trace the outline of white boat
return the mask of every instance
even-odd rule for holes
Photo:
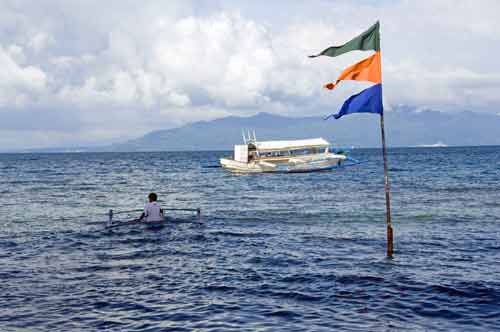
[[[234,146],[234,153],[233,157],[220,158],[220,163],[222,167],[230,171],[240,173],[263,173],[280,172],[284,173],[303,172],[311,172],[331,169],[340,165],[347,157],[342,154],[338,154],[330,151],[330,143],[322,138],[295,140],[257,141],[254,133],[254,138],[250,139],[244,138],[245,144]]]
[[[417,145],[417,147],[447,147],[449,146],[441,141],[436,142],[438,143],[432,144],[427,144]]]

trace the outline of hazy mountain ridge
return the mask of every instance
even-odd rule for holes
[[[137,139],[111,146],[110,150],[116,151],[195,150],[231,150],[233,145],[242,142],[241,129],[255,130],[258,139],[262,140],[322,137],[337,145],[343,146],[380,147],[380,122],[378,116],[371,114],[359,114],[346,116],[338,120],[325,120],[321,117],[310,117],[292,118],[266,113],[260,113],[250,117],[229,117],[208,121],[197,122],[175,129],[155,131]],[[430,145],[440,142],[449,145],[499,145],[500,116],[490,114],[465,111],[450,113],[428,110],[418,112],[414,109],[403,108],[385,112],[385,123],[388,146],[407,146]]]
[[[141,151],[179,151],[202,150],[231,150],[233,145],[242,142],[242,129],[255,130],[258,140],[293,139],[323,137],[336,146],[380,147],[380,125],[379,116],[372,114],[358,114],[345,116],[338,120],[325,120],[319,116],[294,118],[267,113],[259,113],[250,117],[231,116],[209,121],[199,121],[178,128],[154,131],[139,138],[120,143],[97,147],[54,148],[27,150],[22,152],[40,152]],[[387,145],[391,147],[433,145],[437,143],[452,146],[491,145],[500,145],[500,115],[462,111],[450,113],[431,110],[418,111],[414,108],[403,106],[385,113],[385,124]]]

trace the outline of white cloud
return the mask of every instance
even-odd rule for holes
[[[262,98],[262,93],[266,87],[268,79],[267,75],[273,64],[273,55],[267,37],[267,31],[253,22],[245,20],[238,14],[221,14],[204,18],[189,17],[178,20],[172,27],[161,27],[159,33],[162,37],[155,40],[153,47],[152,62],[153,66],[149,65],[150,70],[156,70],[163,78],[168,86],[182,89],[186,94],[201,92],[209,96],[213,102],[225,104],[230,107],[258,104]]]
[[[363,84],[343,82],[334,92],[322,90],[322,84],[335,79],[344,67],[369,55],[365,52],[357,52],[340,57],[308,59],[307,55],[318,52],[328,46],[345,41],[363,30],[377,19],[381,20],[384,79],[384,100],[390,104],[428,105],[444,109],[465,108],[496,112],[500,98],[496,92],[500,82],[500,71],[491,55],[500,51],[500,32],[496,17],[500,4],[494,1],[481,2],[441,0],[421,2],[402,1],[353,4],[343,0],[332,4],[292,2],[288,4],[287,15],[274,15],[283,5],[276,3],[265,5],[261,2],[243,3],[221,0],[218,4],[198,2],[111,2],[88,1],[83,3],[47,1],[42,12],[27,1],[12,5],[0,4],[0,117],[17,117],[16,109],[28,114],[37,109],[41,117],[50,118],[46,110],[57,110],[83,132],[74,135],[89,135],[109,139],[108,133],[125,136],[200,119],[207,119],[224,115],[269,111],[294,115],[324,114],[324,110],[338,107],[347,96],[358,91]]]
[[[39,67],[29,66],[22,67],[13,59],[9,53],[13,53],[18,56],[22,54],[19,47],[9,47],[7,51],[0,45],[0,76],[0,107],[10,106],[21,107],[32,101],[41,93],[43,93],[47,83],[47,76]]]
[[[47,48],[47,47],[55,42],[53,37],[50,35],[44,32],[37,32],[36,34],[31,37],[29,42],[28,45],[35,53],[38,53]]]
[[[26,60],[26,59],[23,48],[17,45],[13,44],[14,45],[9,45],[6,50],[7,54],[10,56],[13,61],[20,65],[24,64]]]
[[[170,104],[174,106],[183,107],[188,106],[190,103],[190,99],[187,95],[179,93],[173,92],[172,92],[168,94],[167,98]]]

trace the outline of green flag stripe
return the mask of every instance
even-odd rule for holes
[[[333,46],[323,50],[320,54],[308,56],[311,58],[321,56],[323,55],[333,57],[346,53],[350,51],[359,50],[371,50],[380,51],[380,45],[379,22],[378,21],[367,30],[358,36],[354,38],[348,42],[340,46]]]

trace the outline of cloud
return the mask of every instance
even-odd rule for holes
[[[482,2],[441,0],[422,2],[401,1],[352,3],[348,1],[324,2],[287,2],[287,15],[282,15],[283,3],[266,4],[259,2],[246,3],[231,1],[159,2],[109,1],[63,2],[53,0],[37,6],[25,1],[7,1],[0,4],[0,103],[4,131],[8,122],[21,131],[22,117],[38,114],[40,118],[37,134],[25,141],[26,146],[51,140],[38,138],[45,128],[56,144],[68,132],[57,137],[53,122],[59,119],[74,134],[73,142],[91,136],[93,140],[132,137],[151,130],[175,126],[189,121],[264,111],[293,115],[319,115],[339,107],[345,97],[360,90],[364,84],[345,82],[334,93],[321,89],[323,83],[334,80],[343,68],[367,56],[367,52],[356,52],[336,58],[306,58],[332,44],[345,41],[363,30],[377,19],[381,19],[384,80],[384,100],[389,104],[410,104],[452,110],[456,108],[497,112],[500,99],[495,92],[499,85],[499,69],[492,65],[491,55],[499,51],[500,32],[495,18],[500,6],[495,0]],[[441,15],[427,15],[438,11]]]
[[[22,49],[18,46],[12,45],[5,50],[0,44],[0,69],[0,108],[5,106],[18,107],[22,107],[31,102],[34,102],[38,95],[44,92],[47,84],[47,76],[40,68],[33,66],[20,66],[14,59],[14,57],[20,58],[22,63],[23,56]]]
[[[52,36],[44,32],[37,32],[36,34],[32,36],[28,43],[28,46],[36,53],[38,53],[45,49],[55,42]]]

